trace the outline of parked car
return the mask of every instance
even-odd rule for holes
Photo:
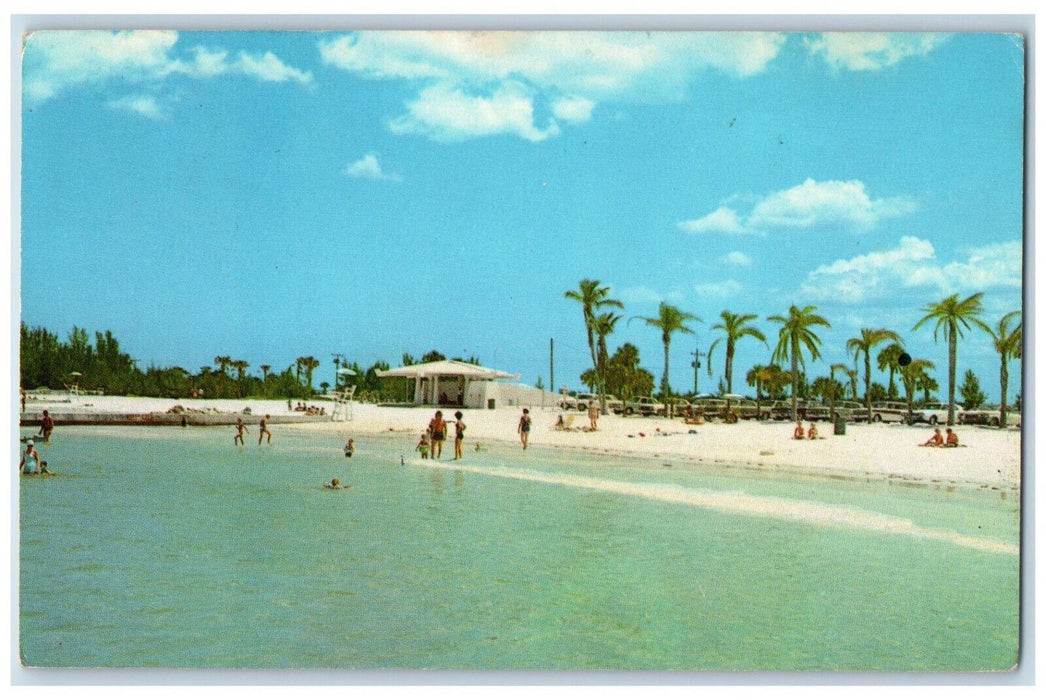
[[[846,401],[836,401],[835,406],[836,415],[848,422],[863,422],[867,420],[867,412],[866,407],[855,401],[844,400]]]
[[[637,397],[624,403],[623,411],[625,415],[632,415],[637,413],[644,416],[655,415],[665,415],[666,411],[666,406],[650,397]]]
[[[964,410],[959,411],[957,417],[957,423],[967,425],[985,425],[995,427],[999,427],[999,411],[998,407],[985,407],[980,409]],[[1019,411],[1013,411],[1008,411],[1006,420],[1007,426],[1014,427],[1021,427],[1021,416]]]
[[[556,398],[556,405],[561,409],[567,410],[572,409],[576,409],[578,405],[578,401],[577,398],[568,394],[558,394]]]
[[[578,393],[576,397],[576,406],[579,411],[587,411],[589,403],[595,402],[598,403],[599,399],[598,394],[586,393]]]
[[[758,419],[760,407],[754,400],[746,398],[731,400],[730,405],[731,410],[738,418],[747,420],[752,419]]]
[[[911,423],[926,423],[932,426],[940,423],[942,424],[947,422],[948,414],[948,405],[943,403],[928,403],[912,410]],[[955,412],[958,414],[958,407]]]
[[[887,402],[872,405],[872,421],[877,423],[882,422],[897,422],[902,423],[907,421],[907,405],[902,402]]]
[[[803,416],[804,420],[813,422],[820,421],[831,422],[832,417],[829,406],[814,402],[808,402],[804,405]]]
[[[789,398],[788,400],[781,400],[774,402],[770,409],[770,417],[774,420],[782,421],[787,420],[791,420],[792,416],[792,403]],[[797,416],[801,421],[804,417],[804,401],[798,399],[797,404]]]
[[[576,407],[581,411],[587,411],[589,404],[593,404],[599,405],[599,398],[598,394],[584,393],[577,394]],[[616,413],[620,413],[623,408],[623,402],[610,394],[605,394],[607,410]]]

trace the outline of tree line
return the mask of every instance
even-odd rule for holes
[[[783,396],[785,387],[790,386],[792,420],[796,420],[798,399],[813,394],[832,401],[845,395],[846,385],[836,380],[837,372],[848,381],[852,398],[858,401],[858,381],[863,379],[863,400],[870,421],[873,401],[898,397],[895,379],[899,378],[910,411],[920,390],[924,401],[930,401],[930,392],[940,388],[930,372],[936,365],[928,358],[913,358],[905,352],[901,334],[887,328],[862,328],[858,335],[847,340],[846,352],[856,364],[837,362],[829,365],[829,376],[805,382],[806,362],[821,360],[821,342],[816,329],[832,327],[829,321],[817,313],[816,306],[791,306],[785,314],[767,316],[766,320],[778,325],[777,344],[771,349],[765,334],[754,324],[759,315],[723,310],[712,330],[722,332],[708,351],[709,374],[715,348],[722,346],[725,354],[722,393],[733,394],[733,360],[737,344],[747,338],[763,343],[769,353],[768,364],[754,366],[745,377],[760,401],[764,390],[772,397]],[[983,320],[982,292],[960,300],[958,293],[927,304],[911,332],[932,324],[935,342],[943,340],[947,347],[947,383],[948,425],[955,424],[957,349],[964,332],[976,328],[988,334],[1000,359],[1000,426],[1006,425],[1009,360],[1022,358],[1022,323],[1020,310],[1007,313],[992,327]],[[580,304],[593,366],[581,375],[581,380],[599,394],[602,410],[606,410],[606,393],[629,393],[641,387],[653,386],[653,377],[647,385],[638,364],[638,352],[626,342],[613,356],[608,356],[607,341],[625,315],[614,312],[625,308],[621,301],[610,297],[610,287],[587,277],[579,281],[577,289],[566,290],[563,297]],[[672,338],[676,333],[694,334],[689,322],[704,323],[698,316],[662,301],[656,317],[630,317],[660,331],[664,352],[664,365],[660,385],[661,400],[673,397],[669,380],[669,355]],[[974,374],[968,371],[961,391],[966,409],[985,401]],[[889,380],[883,397],[873,390],[871,371],[873,352],[882,347],[875,357],[878,370],[888,372]]]

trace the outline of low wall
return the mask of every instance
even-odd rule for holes
[[[160,412],[123,414],[107,413],[73,412],[68,413],[49,412],[57,425],[129,425],[180,426],[184,417],[187,426],[204,426],[235,425],[238,418],[242,419],[247,426],[256,426],[263,416],[228,413],[172,413]],[[330,415],[277,415],[268,417],[268,424],[310,423],[331,421]],[[20,414],[20,426],[39,426],[41,422],[40,414],[36,412]]]

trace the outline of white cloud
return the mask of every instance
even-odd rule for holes
[[[507,83],[488,96],[468,94],[459,88],[446,83],[438,83],[422,91],[416,100],[408,105],[408,113],[392,121],[389,128],[395,133],[424,135],[439,141],[461,141],[469,138],[502,134],[513,134],[534,142],[542,141],[559,133],[559,127],[552,119],[544,129],[534,124],[534,106],[531,97],[523,86],[516,83]]]
[[[920,288],[939,294],[970,293],[998,287],[1021,288],[1022,251],[1020,242],[1005,242],[971,250],[966,261],[954,261],[941,265],[931,242],[907,235],[901,239],[897,247],[823,265],[811,272],[799,288],[802,295],[813,300],[852,303],[887,299],[906,290]]]
[[[354,178],[391,181],[399,182],[403,178],[398,174],[384,172],[378,160],[377,155],[373,153],[369,153],[345,168],[344,174]]]
[[[739,266],[750,266],[752,263],[752,259],[744,253],[740,251],[733,251],[724,256],[720,260],[721,263]]]
[[[552,104],[552,111],[555,117],[573,123],[581,123],[589,120],[595,105],[594,101],[584,98],[563,98],[556,101]]]
[[[149,95],[130,95],[109,102],[109,106],[114,108],[126,110],[152,119],[161,120],[166,116],[154,97]]]
[[[433,138],[450,138],[449,129],[416,129],[418,105],[425,105],[434,97],[429,92],[435,84],[443,94],[492,98],[513,83],[526,88],[532,112],[536,103],[567,124],[588,122],[596,105],[609,100],[652,102],[680,100],[697,76],[711,70],[741,78],[762,72],[777,55],[786,39],[784,34],[767,32],[446,32],[375,31],[322,39],[318,47],[324,63],[372,79],[398,79],[416,84],[418,93],[408,106],[410,113],[392,121],[404,133],[423,133]],[[513,133],[530,141],[558,134],[558,127],[498,130],[483,123],[484,113],[474,115],[482,123],[471,126],[465,113],[455,116],[453,138],[470,138],[499,133]]]
[[[735,209],[724,206],[699,219],[680,222],[679,227],[687,231],[697,233],[762,233],[774,229],[810,229],[829,226],[857,230],[869,230],[885,219],[904,215],[916,210],[915,202],[906,198],[872,199],[868,194],[863,183],[857,180],[817,182],[811,178],[801,184],[788,189],[771,193],[755,201],[747,215],[741,215]]]
[[[664,298],[664,296],[645,286],[636,286],[622,289],[618,296],[625,304],[656,304],[661,302]]]
[[[909,57],[926,55],[942,44],[948,36],[943,34],[911,33],[833,32],[806,39],[805,44],[812,55],[819,55],[831,68],[858,71],[877,70],[894,65]]]
[[[735,210],[726,206],[722,206],[702,218],[687,221],[679,222],[678,227],[690,233],[718,233],[743,234],[747,232]]]
[[[112,32],[91,30],[87,31],[39,31],[27,37],[24,53],[24,93],[28,101],[43,102],[64,91],[87,85],[125,85],[146,86],[155,89],[172,76],[208,79],[226,75],[240,75],[268,82],[294,81],[303,84],[311,82],[312,74],[288,66],[270,52],[255,56],[242,52],[232,61],[225,50],[195,46],[178,52],[178,32],[138,30]],[[154,116],[140,97],[115,97],[110,104],[131,109],[146,116]],[[157,97],[152,97],[156,110],[162,110]],[[140,109],[133,109],[136,98]]]
[[[737,295],[742,292],[743,288],[741,284],[731,279],[720,282],[699,284],[694,286],[693,290],[697,294],[699,298],[727,298]]]

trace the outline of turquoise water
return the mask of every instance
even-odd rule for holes
[[[1013,493],[759,475],[652,461],[621,461],[505,445],[467,454],[461,467],[412,459],[413,436],[358,437],[355,457],[343,458],[340,437],[295,432],[281,425],[273,447],[233,447],[231,429],[63,428],[41,452],[60,475],[20,479],[20,634],[22,658],[27,665],[74,667],[804,670],[1008,670],[1018,658],[1019,505]],[[342,492],[321,488],[333,475],[352,485]]]

